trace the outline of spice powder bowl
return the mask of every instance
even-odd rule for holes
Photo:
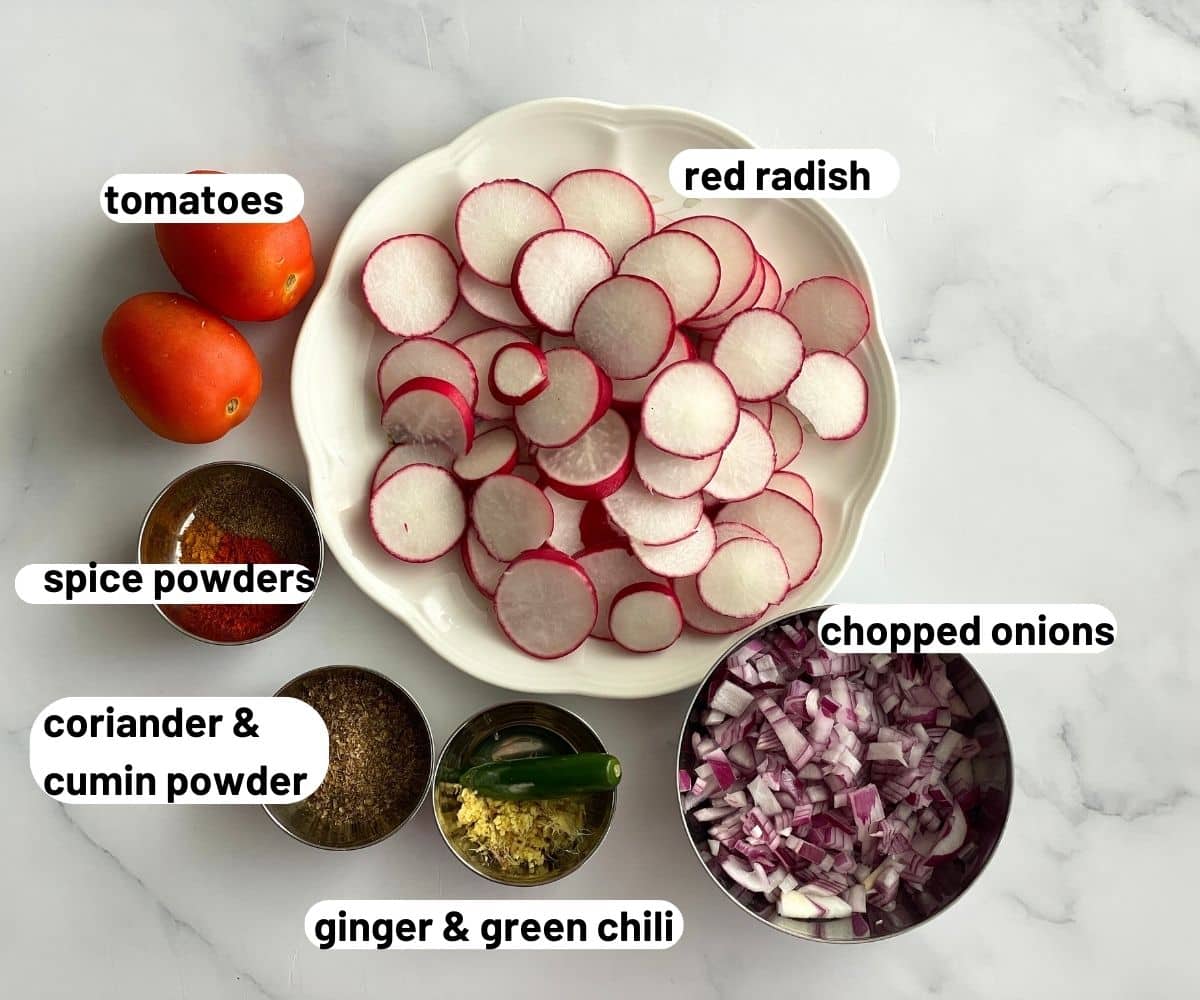
[[[512,759],[544,753],[607,753],[598,735],[582,718],[563,708],[545,702],[519,701],[500,704],[483,710],[468,719],[448,738],[437,763],[433,803],[437,826],[447,847],[462,864],[482,877],[498,884],[516,887],[539,887],[555,882],[578,870],[596,852],[609,830],[615,809],[616,790],[588,794],[583,815],[587,829],[578,851],[568,859],[543,872],[515,873],[503,870],[493,859],[471,850],[457,824],[458,800],[453,790],[456,777],[468,766],[494,760]]]
[[[321,786],[309,797],[298,802],[263,806],[270,818],[291,837],[309,846],[336,851],[356,850],[376,844],[395,834],[418,812],[430,788],[433,770],[433,734],[420,706],[402,686],[379,672],[356,666],[332,665],[313,669],[290,680],[274,696],[298,698],[316,709],[330,730],[329,769]],[[352,801],[339,801],[338,781],[357,787]]]
[[[170,482],[152,503],[143,521],[138,544],[138,562],[144,565],[215,562],[294,563],[308,567],[319,584],[324,558],[323,541],[313,509],[304,494],[288,480],[265,468],[248,462],[217,462],[196,467]],[[161,616],[183,634],[214,645],[242,645],[272,636],[296,619],[306,602],[292,605],[154,605]]]

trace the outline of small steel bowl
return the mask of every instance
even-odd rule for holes
[[[507,886],[532,887],[547,885],[575,872],[595,853],[608,831],[615,810],[616,790],[589,795],[585,814],[588,830],[577,854],[545,872],[518,875],[502,871],[487,858],[470,850],[456,829],[457,799],[449,787],[465,767],[491,759],[488,744],[510,738],[518,752],[503,756],[526,756],[520,751],[521,734],[533,732],[534,736],[561,745],[562,752],[607,752],[595,731],[577,715],[563,708],[544,702],[520,701],[500,704],[484,710],[467,719],[449,738],[438,760],[433,803],[437,826],[448,849],[469,869],[490,881]]]
[[[948,677],[969,705],[983,705],[968,723],[955,723],[968,734],[986,734],[985,752],[977,760],[985,760],[988,776],[987,792],[967,814],[971,828],[981,834],[979,849],[966,861],[954,860],[939,865],[920,895],[911,894],[903,884],[894,909],[889,912],[868,905],[866,933],[857,933],[850,919],[826,921],[793,919],[778,915],[774,904],[734,882],[708,855],[706,829],[709,824],[697,822],[683,807],[683,796],[679,796],[681,818],[693,850],[707,874],[738,907],[761,922],[790,935],[809,940],[840,943],[876,941],[910,930],[944,911],[970,888],[992,857],[1003,832],[1010,811],[1013,788],[1013,760],[1007,731],[997,706],[978,672],[962,656],[942,654],[948,662]],[[784,622],[800,621],[814,627],[825,607],[815,607],[776,618],[736,642],[717,661],[701,683],[685,717],[679,738],[678,769],[691,771],[696,765],[689,739],[706,707],[710,682],[732,652]]]
[[[433,770],[433,737],[427,718],[415,700],[402,686],[379,672],[362,667],[346,665],[328,665],[310,670],[290,680],[275,693],[275,697],[298,697],[305,682],[342,673],[357,675],[375,681],[392,694],[408,715],[418,740],[418,752],[425,771],[419,794],[392,816],[378,816],[378,822],[365,829],[334,831],[322,827],[305,807],[306,799],[294,803],[263,805],[264,810],[278,826],[293,838],[309,846],[336,851],[356,850],[381,842],[399,831],[419,810],[429,792]]]
[[[138,546],[139,564],[180,564],[182,539],[186,528],[196,516],[208,516],[226,530],[247,531],[269,542],[287,562],[302,564],[313,571],[319,584],[325,552],[315,513],[305,495],[293,484],[266,468],[248,462],[219,462],[199,466],[179,476],[164,488],[151,505],[142,524]],[[186,617],[171,610],[189,605],[154,605],[161,616],[181,633],[214,645],[244,645],[277,634],[297,617],[308,601],[291,606],[288,615],[275,627],[250,637],[222,639],[199,634],[188,627]]]

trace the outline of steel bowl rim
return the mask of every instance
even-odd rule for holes
[[[557,882],[577,872],[598,852],[611,830],[619,788],[614,788],[608,793],[611,798],[604,827],[588,852],[579,863],[569,870],[557,873],[544,880],[536,882],[512,882],[468,862],[452,844],[443,825],[435,791],[430,797],[430,804],[434,814],[435,824],[444,844],[455,859],[473,873],[495,884],[520,889],[540,888]],[[437,758],[433,774],[440,773],[446,755],[451,745],[470,724],[486,713],[516,706],[534,705],[544,707],[572,718],[594,737],[604,753],[608,751],[604,741],[592,726],[576,712],[553,703],[526,698],[496,703],[473,712],[448,736]]]
[[[971,880],[954,898],[934,912],[909,926],[880,937],[820,938],[797,934],[753,911],[732,895],[705,863],[696,843],[691,837],[682,797],[676,790],[677,804],[684,832],[695,857],[701,868],[725,898],[744,914],[790,938],[824,944],[864,944],[891,939],[925,926],[958,903],[980,879],[998,851],[1012,812],[1014,764],[1010,734],[997,701],[980,672],[966,656],[961,655],[978,679],[995,713],[1004,737],[1009,776],[1006,789],[1004,814],[998,826],[994,844]],[[682,721],[675,760],[676,768],[674,787],[678,784],[678,770],[681,766],[685,742],[688,737],[690,720],[713,675],[736,649],[779,623],[815,612],[819,613],[835,606],[837,602],[789,612],[765,622],[753,631],[737,637],[706,672],[689,702]]]
[[[297,497],[306,511],[317,540],[317,557],[316,580],[312,593],[288,619],[273,629],[260,635],[244,639],[227,641],[208,638],[189,631],[167,616],[161,605],[155,601],[152,605],[161,618],[182,634],[199,642],[220,647],[244,646],[264,640],[281,632],[294,622],[303,612],[315,594],[323,574],[325,555],[325,541],[311,501],[298,486],[285,477],[258,463],[239,460],[218,460],[193,467],[177,475],[162,488],[148,506],[138,533],[137,552],[137,562],[139,566],[158,564],[143,562],[141,555],[141,544],[145,537],[151,514],[166,494],[181,481],[203,470],[226,466],[252,469],[266,474],[291,490]]]
[[[435,744],[429,720],[418,702],[403,685],[377,670],[353,664],[326,664],[303,672],[286,681],[271,697],[283,697],[282,692],[297,682],[316,675],[339,669],[349,669],[373,676],[401,694],[415,710],[423,726],[429,748],[429,771],[421,792],[408,813],[394,828],[374,839],[361,844],[342,846],[324,844],[304,838],[287,826],[271,812],[270,806],[264,803],[261,807],[274,824],[299,843],[322,850],[334,852],[352,852],[376,845],[395,835],[419,813],[432,786]]]

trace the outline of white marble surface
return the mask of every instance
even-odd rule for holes
[[[558,997],[657,996],[739,997],[810,989],[901,997],[1164,997],[1195,993],[1193,848],[1200,812],[1195,723],[1200,481],[1200,281],[1200,5],[1192,0],[900,4],[476,2],[443,3],[122,3],[8,4],[0,34],[0,112],[7,140],[1,192],[6,250],[0,285],[6,313],[0,349],[0,550],[7,575],[27,561],[127,558],[146,502],[174,474],[205,459],[247,457],[302,479],[285,377],[299,316],[251,331],[269,377],[252,422],[213,447],[185,448],[152,439],[121,406],[99,362],[98,330],[109,310],[129,293],[172,285],[146,231],[105,222],[95,201],[98,184],[117,170],[284,169],[299,177],[322,260],[352,207],[384,174],[499,106],[557,94],[689,106],[724,118],[766,145],[883,146],[899,157],[904,179],[889,200],[836,205],[873,265],[904,392],[899,451],[856,560],[834,596],[862,600],[1100,601],[1114,610],[1122,627],[1119,647],[1104,657],[981,657],[981,666],[1005,710],[1019,760],[1015,811],[998,859],[955,910],[914,935],[852,951],[791,941],[741,917],[705,879],[685,845],[663,776],[684,694],[631,705],[566,698],[633,762],[615,829],[600,858],[547,896],[666,896],[684,909],[688,933],[672,952],[646,955],[318,953],[302,937],[303,912],[321,897],[493,895],[447,855],[427,811],[395,840],[356,855],[323,855],[285,840],[255,807],[63,808],[40,795],[27,772],[28,726],[44,704],[66,694],[264,693],[301,668],[341,660],[390,670],[419,693],[440,739],[469,712],[502,696],[442,663],[331,568],[302,623],[274,641],[231,653],[184,642],[146,609],[30,609],[4,596],[0,760],[0,995],[33,998],[379,998],[401,995]]]

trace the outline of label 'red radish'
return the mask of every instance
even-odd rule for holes
[[[726,446],[733,437],[738,421],[737,398],[726,376],[710,363],[696,360],[676,363],[661,372],[646,392],[642,410],[642,431],[651,443],[666,452],[684,457],[699,458],[716,453]]]
[[[842,355],[831,351],[819,351],[809,354],[802,369],[787,391],[788,402],[804,415],[818,436],[825,440],[843,440],[856,435],[866,422],[868,410],[868,390],[866,380],[856,365]]]
[[[477,275],[494,284],[507,285],[511,283],[514,262],[521,248],[537,233],[563,228],[561,214],[550,197],[534,185],[515,179],[503,179],[482,184],[469,191],[460,201],[455,214],[455,229],[460,249],[467,264]]]
[[[369,507],[370,524],[379,543],[392,556],[406,562],[421,563],[433,561],[446,553],[457,544],[466,526],[466,510],[461,491],[448,470],[436,466],[417,464],[405,467],[394,473],[373,493]]]
[[[546,353],[548,384],[543,392],[516,408],[516,422],[519,430],[530,442],[540,447],[557,448],[570,444],[601,418],[608,409],[612,394],[611,381],[585,353],[574,348],[557,348]]]
[[[838,276],[822,276],[804,281],[788,293],[779,311],[794,323],[804,339],[806,349],[813,352],[829,350],[844,355],[849,353],[865,338],[870,326],[870,315],[864,295],[850,282]]]
[[[629,246],[653,232],[654,220],[652,206],[644,190],[626,175],[607,169],[584,169],[566,175],[548,192],[563,216],[565,226],[588,233],[601,242],[614,260],[619,260]]]
[[[377,370],[377,383],[381,400],[385,400],[401,385],[414,378],[425,376],[443,379],[456,387],[473,409],[478,399],[478,379],[471,360],[452,344],[429,337],[407,340],[391,348],[383,357]]]
[[[623,588],[613,599],[609,613],[609,630],[615,642],[629,651],[643,653],[659,651],[672,645],[682,633],[684,622],[679,603],[670,587],[662,583],[642,582]]]
[[[575,314],[582,300],[594,286],[612,275],[613,263],[607,251],[595,238],[577,230],[561,229],[535,235],[521,249],[514,264],[512,282],[513,293],[521,309],[536,323],[548,330],[562,334],[570,333]]]
[[[630,247],[619,263],[618,273],[645,277],[661,287],[670,301],[677,322],[686,322],[700,313],[713,299],[721,281],[721,266],[715,252],[700,237],[688,232],[668,230],[647,237]]]
[[[458,298],[457,264],[449,250],[441,241],[424,234],[406,234],[388,239],[374,249],[364,265],[361,282],[367,304],[384,329],[393,335],[409,337],[426,336],[441,328],[451,316]]]
[[[397,443],[421,443],[436,442],[445,445],[454,455],[461,455],[470,448],[474,435],[474,422],[470,407],[464,397],[454,385],[442,379],[421,376],[407,381],[389,396],[383,408],[382,423],[390,438]]]
[[[616,275],[598,284],[587,293],[574,317],[573,330],[576,343],[613,379],[636,379],[648,375],[662,362],[671,346],[675,333],[675,319],[669,299],[660,287],[648,279],[633,275]]]
[[[596,621],[598,610],[596,590],[585,572],[574,560],[551,548],[526,553],[512,563],[500,578],[494,598],[496,616],[501,628],[513,643],[529,654],[542,659],[560,658],[573,651],[588,637]]]
[[[488,375],[488,386],[493,397],[501,403],[515,406],[529,401],[543,391],[548,382],[548,371],[545,356],[537,346],[524,340],[505,345],[495,354]]]

